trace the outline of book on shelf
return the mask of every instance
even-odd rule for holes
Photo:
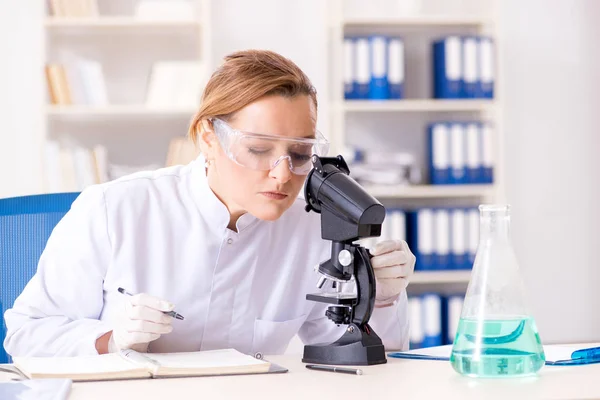
[[[156,163],[145,165],[124,165],[109,163],[107,147],[99,145],[89,148],[77,145],[62,145],[56,141],[52,140],[47,141],[44,148],[45,191],[49,193],[80,191],[91,185],[104,183],[136,172],[154,170],[164,167],[188,164],[197,158],[200,152],[193,142],[185,137],[178,137],[171,140],[168,147],[165,163]]]
[[[99,16],[97,0],[47,0],[48,10],[48,14],[57,17],[97,17]]]
[[[59,64],[47,64],[45,67],[45,72],[48,89],[49,100],[51,104],[66,105],[72,104],[71,94],[64,66]]]
[[[148,378],[187,377],[219,375],[265,373],[270,372],[272,366],[278,370],[273,372],[286,372],[283,368],[276,366],[268,361],[256,358],[233,349],[173,353],[141,353],[131,350],[123,350],[118,353],[100,355],[73,357],[13,357],[13,364],[24,375],[31,379],[54,378],[66,378],[76,381],[94,381]]]
[[[203,62],[195,61],[160,61],[153,64],[149,76],[145,103],[147,107],[155,109],[176,108],[190,108],[197,107],[200,103],[201,96],[206,82],[206,69]]]
[[[62,64],[51,63],[46,66],[46,77],[50,103],[57,105],[86,105],[103,106],[108,105],[109,101],[107,91],[102,65],[97,61],[71,55],[68,63]]]
[[[61,146],[57,141],[48,141],[45,146],[44,151],[45,181],[45,190],[49,193],[79,191],[90,185],[101,183],[105,182],[109,180],[108,171],[107,150],[104,146],[98,145],[91,149],[84,148],[79,146]]]

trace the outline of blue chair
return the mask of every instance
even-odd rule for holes
[[[57,193],[0,199],[0,305],[2,325],[0,331],[0,363],[9,363],[10,359],[3,346],[6,333],[4,318],[5,311],[13,306],[15,300],[35,273],[40,256],[53,229],[70,208],[72,203],[80,193]]]

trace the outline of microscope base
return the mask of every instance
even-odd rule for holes
[[[356,324],[350,324],[342,337],[335,342],[328,344],[305,345],[304,350],[304,354],[302,362],[306,363],[336,365],[370,365],[383,364],[387,362],[384,347],[381,340],[373,330],[368,327],[368,334],[366,329],[360,329]]]

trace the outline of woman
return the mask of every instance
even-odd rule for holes
[[[247,353],[281,354],[297,333],[305,343],[334,342],[343,331],[325,316],[327,304],[308,301],[305,294],[314,292],[319,276],[313,267],[330,256],[330,242],[321,239],[319,215],[305,212],[303,199],[297,198],[311,164],[310,153],[323,154],[329,144],[316,130],[317,96],[308,78],[296,65],[276,53],[265,51],[244,51],[229,55],[207,84],[201,106],[190,127],[189,135],[198,145],[203,155],[188,165],[135,174],[84,190],[53,232],[40,259],[37,272],[5,317],[8,331],[4,346],[12,356],[67,356],[101,354],[131,348],[140,351],[165,352],[193,351],[232,347]],[[371,252],[377,279],[377,302],[370,324],[381,337],[387,349],[406,349],[408,345],[407,303],[405,290],[416,260],[404,241],[388,241],[379,243]],[[183,320],[172,318],[163,312],[174,310],[184,316]],[[129,296],[118,291],[120,287],[135,295]]]

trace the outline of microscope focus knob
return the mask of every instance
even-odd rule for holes
[[[345,249],[341,251],[340,251],[338,255],[338,260],[341,265],[345,267],[349,266],[353,261],[353,257],[351,252]]]

